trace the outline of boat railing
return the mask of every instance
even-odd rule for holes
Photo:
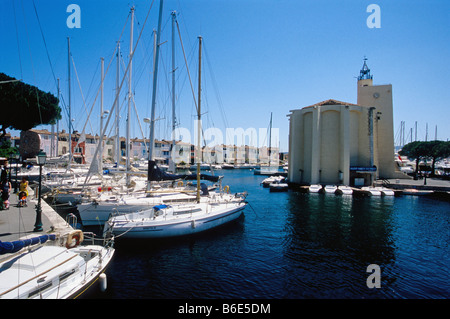
[[[70,227],[75,228],[77,224],[77,216],[75,214],[71,213],[69,213],[66,217],[66,221],[67,225],[72,226]]]
[[[120,213],[116,207],[114,207],[111,212],[108,218],[109,219],[113,217],[114,217],[118,216],[123,215],[127,216],[127,213],[121,212]]]
[[[91,232],[83,232],[84,238],[84,242],[86,243],[90,243],[93,245],[100,245],[104,247],[112,244],[114,240],[114,238],[109,236],[103,237],[97,237],[97,235],[95,233]]]

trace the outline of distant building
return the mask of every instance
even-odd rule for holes
[[[88,164],[93,162],[99,143],[99,135],[84,134],[74,130],[71,137],[64,131],[51,133],[47,130],[32,129],[27,131],[22,131],[20,138],[13,137],[14,145],[19,147],[19,151],[23,158],[30,158],[35,157],[39,150],[43,150],[50,157],[72,154],[74,162],[81,164]],[[279,149],[273,146],[270,153],[266,146],[258,148],[253,146],[243,145],[239,146],[219,144],[219,145],[202,147],[202,163],[213,164],[226,164],[240,165],[245,163],[254,164],[268,164],[270,154],[270,163],[278,165],[279,161],[278,155]],[[196,164],[196,146],[187,142],[179,141],[173,146],[171,141],[163,140],[154,140],[153,159],[159,165],[170,165],[172,158],[176,165],[181,164]],[[148,160],[149,139],[131,138],[130,143],[130,156],[131,161]],[[103,161],[112,163],[116,162],[116,142],[114,137],[103,137],[102,156]],[[120,164],[126,164],[126,138],[120,136]],[[69,140],[71,140],[71,149],[69,149]]]
[[[380,85],[374,86],[370,70],[365,62],[358,78],[358,100],[356,104],[329,99],[297,110],[292,110],[288,116],[290,121],[289,138],[289,168],[288,177],[291,182],[301,184],[339,184],[360,186],[372,184],[376,178],[395,178],[404,175],[395,170],[394,155],[392,85]]]

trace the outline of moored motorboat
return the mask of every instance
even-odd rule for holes
[[[350,187],[345,185],[341,185],[337,187],[336,194],[348,195],[352,195],[353,193],[353,189]]]
[[[382,196],[394,196],[395,194],[393,190],[385,187],[376,187],[374,188],[380,191]]]
[[[362,187],[361,190],[365,192],[370,196],[380,196],[382,195],[380,190],[379,190],[374,187]]]
[[[281,176],[272,176],[265,178],[261,183],[265,188],[269,187],[270,184],[275,183],[283,182],[285,179],[285,177]]]
[[[310,185],[308,189],[309,193],[318,193],[322,190],[322,186],[318,184],[314,184]]]
[[[221,166],[222,169],[234,169],[234,165],[225,163],[224,162]]]
[[[418,196],[429,195],[433,193],[433,191],[432,190],[428,190],[412,189],[403,189],[402,192],[402,194],[407,195],[414,195]]]
[[[328,194],[335,194],[336,190],[337,190],[337,186],[333,185],[326,185],[324,188],[325,193]]]
[[[288,189],[289,187],[287,183],[283,182],[274,182],[270,184],[269,185],[270,192],[281,192],[288,191]]]

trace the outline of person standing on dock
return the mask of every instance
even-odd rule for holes
[[[19,206],[23,207],[22,206],[26,205],[26,200],[28,196],[28,182],[26,179],[26,177],[23,177],[21,183],[20,181],[19,190],[19,195],[18,193],[19,199]]]
[[[8,181],[7,174],[6,170],[2,170],[1,175],[1,197],[3,209],[9,209],[9,199],[11,188],[11,183]]]

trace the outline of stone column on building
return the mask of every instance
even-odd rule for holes
[[[321,107],[317,104],[313,109],[313,118],[312,116],[313,121],[312,126],[312,141],[311,164],[311,184],[315,184],[320,183],[320,162],[321,164],[320,156],[321,140],[320,121],[320,117]]]
[[[341,109],[340,116],[340,173],[342,173],[342,181],[339,181],[344,185],[349,185],[350,177],[350,113],[349,106],[347,105]]]

